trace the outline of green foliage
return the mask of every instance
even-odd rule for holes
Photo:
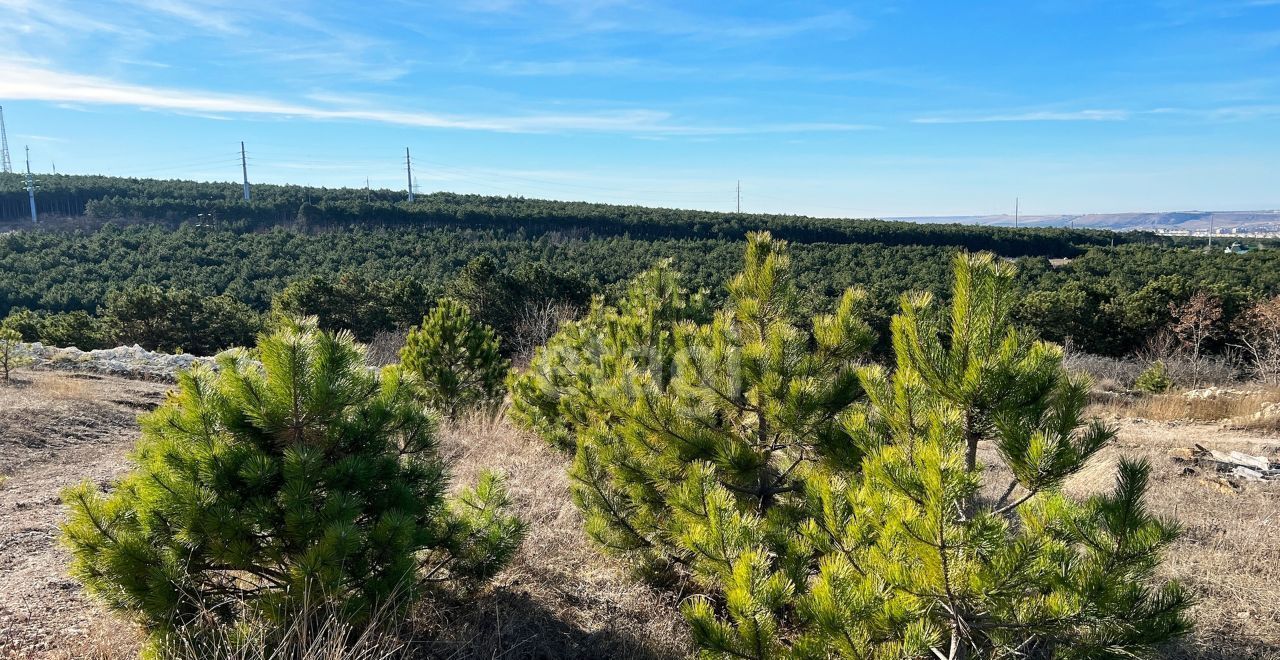
[[[643,567],[691,577],[707,592],[684,606],[695,639],[709,658],[1151,657],[1159,643],[1186,630],[1187,597],[1176,584],[1160,584],[1154,577],[1160,552],[1175,537],[1176,528],[1149,515],[1141,502],[1148,474],[1145,464],[1121,463],[1115,491],[1079,502],[1064,495],[1060,485],[1115,435],[1113,430],[1083,418],[1089,384],[1066,374],[1058,347],[1038,341],[1011,325],[1017,300],[1012,266],[989,255],[956,257],[950,307],[941,309],[928,294],[906,295],[891,325],[895,369],[865,366],[863,358],[872,341],[863,293],[850,289],[833,311],[802,323],[792,315],[796,304],[785,245],[762,234],[748,240],[744,271],[730,282],[728,301],[709,322],[673,321],[654,336],[624,331],[643,326],[644,315],[604,308],[563,330],[514,383],[515,418],[576,455],[571,470],[575,500],[584,511],[588,533],[604,548]],[[1004,469],[989,473],[978,460],[977,445],[988,441]],[[1012,475],[1003,491],[984,488],[984,480],[1001,473]]]
[[[262,325],[259,315],[243,303],[225,295],[204,298],[189,290],[164,290],[153,285],[114,291],[108,296],[104,316],[116,343],[135,343],[147,349],[165,352],[184,352],[199,355],[212,355],[228,347],[248,345]]]
[[[1134,389],[1149,394],[1161,394],[1170,390],[1174,384],[1163,361],[1155,361],[1137,377],[1134,383]]]
[[[382,282],[348,274],[344,274],[336,278],[313,276],[293,281],[272,299],[272,311],[277,316],[317,316],[321,328],[332,331],[347,330],[353,332],[359,340],[369,341],[380,331],[407,327],[418,321],[428,310],[431,289],[414,280],[402,280]]]
[[[448,295],[465,306],[475,319],[493,328],[503,337],[512,337],[523,315],[540,304],[551,303],[581,304],[589,298],[585,284],[575,276],[556,272],[540,262],[527,262],[510,271],[500,269],[496,260],[485,255],[469,261],[447,287]]]
[[[82,350],[90,350],[108,347],[111,343],[111,329],[100,320],[81,310],[45,315],[39,326],[39,338],[43,344],[61,347],[76,347]]]
[[[0,323],[0,327],[16,331],[24,342],[33,342],[40,341],[40,326],[43,318],[41,314],[25,308],[14,308]]]
[[[1170,320],[1169,303],[1182,305],[1193,290],[1209,290],[1224,301],[1223,328],[1231,328],[1250,301],[1280,293],[1280,250],[1254,250],[1243,256],[1180,248],[1173,240],[1142,233],[1024,229],[721,213],[438,193],[404,204],[398,191],[257,185],[252,203],[243,203],[238,185],[57,175],[49,177],[36,203],[51,205],[41,211],[74,215],[83,209],[91,216],[0,234],[0,316],[19,306],[50,313],[104,308],[110,292],[150,286],[190,291],[203,298],[225,294],[262,313],[289,284],[319,278],[276,306],[289,313],[318,315],[326,330],[351,329],[361,340],[417,323],[439,295],[455,296],[514,349],[513,332],[529,308],[551,300],[583,308],[593,293],[612,299],[630,279],[663,257],[677,260],[691,288],[709,288],[714,303],[723,302],[721,285],[737,270],[739,244],[747,232],[767,228],[790,241],[799,315],[829,309],[851,285],[868,291],[867,321],[878,331],[877,356],[888,354],[888,322],[901,292],[924,291],[946,296],[950,258],[958,249],[985,250],[1020,260],[1018,321],[1048,341],[1071,339],[1074,350],[1117,356],[1133,353]],[[24,218],[27,197],[19,177],[0,176],[0,217]],[[1240,342],[1234,330],[1205,346],[1211,353]],[[491,268],[470,273],[458,278],[469,263],[488,258]],[[229,336],[210,342],[225,347],[244,343]],[[1050,265],[1048,257],[1072,257],[1071,263]],[[299,213],[305,205],[305,228],[299,230]]]
[[[439,300],[434,309],[422,319],[422,324],[409,332],[401,354],[401,363],[407,371],[415,376],[429,406],[452,419],[462,412],[478,407],[493,406],[500,402],[505,392],[504,381],[510,364],[501,356],[500,343],[492,328],[473,320],[466,307],[452,299],[447,298]]]
[[[0,325],[17,331],[26,342],[41,342],[46,345],[62,347],[75,347],[85,350],[90,350],[108,347],[112,340],[110,328],[100,320],[81,310],[56,313],[36,312],[23,308],[16,308]]]
[[[5,383],[10,382],[10,372],[30,363],[30,359],[22,352],[22,337],[17,330],[7,327],[0,326],[0,373]]]
[[[608,426],[618,419],[598,405],[611,382],[634,370],[651,373],[665,387],[674,368],[675,345],[674,327],[684,321],[705,321],[709,314],[704,291],[689,291],[670,260],[663,260],[651,269],[637,276],[629,285],[615,308],[607,305],[601,297],[595,299],[588,313],[581,319],[567,323],[542,347],[538,348],[527,370],[510,378],[512,397],[510,414],[512,418],[562,449],[573,449],[576,430],[597,424]]]
[[[402,607],[424,592],[424,585],[445,580],[478,580],[493,575],[509,559],[523,536],[524,526],[505,512],[507,498],[500,482],[490,475],[452,502],[444,496],[449,473],[437,452],[435,420],[417,403],[412,388],[398,370],[367,371],[360,348],[349,333],[320,333],[312,320],[286,324],[261,337],[254,352],[238,349],[219,356],[218,371],[199,366],[180,374],[178,388],[158,410],[141,417],[142,435],[133,457],[138,467],[104,495],[91,482],[69,489],[62,496],[72,509],[62,535],[72,554],[72,571],[91,593],[112,608],[132,615],[160,639],[179,627],[213,620],[227,626],[261,617],[284,628],[319,600],[327,601],[357,624],[379,609]]]

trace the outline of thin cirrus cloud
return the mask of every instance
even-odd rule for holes
[[[978,123],[1022,122],[1124,121],[1133,116],[1131,112],[1124,110],[1091,110],[1074,111],[1038,111],[1018,113],[978,115],[949,115],[920,117],[912,119],[912,123],[923,124],[955,124]]]
[[[22,60],[0,59],[0,98],[84,105],[115,105],[201,116],[236,115],[274,116],[320,120],[362,121],[412,127],[515,133],[575,132],[702,136],[765,133],[840,132],[875,129],[871,125],[834,122],[795,122],[746,126],[709,126],[677,123],[669,112],[637,109],[587,114],[541,114],[498,116],[460,116],[426,112],[360,107],[327,107],[285,101],[264,97],[130,84],[109,79],[52,70]]]

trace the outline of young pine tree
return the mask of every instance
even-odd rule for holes
[[[527,371],[509,376],[512,394],[511,417],[561,449],[573,451],[577,430],[596,424],[610,425],[616,418],[599,404],[610,382],[633,370],[651,372],[664,388],[673,373],[675,352],[674,327],[684,321],[706,321],[708,311],[704,292],[686,290],[668,258],[636,277],[627,287],[615,309],[597,296],[585,317],[565,324],[545,345],[537,349]]]
[[[15,329],[8,327],[0,327],[0,375],[5,383],[10,382],[10,374],[14,370],[30,363],[30,358],[22,351],[22,335]]]
[[[842,449],[849,447],[837,416],[859,393],[855,370],[873,335],[860,317],[861,291],[848,291],[834,313],[803,321],[793,316],[795,294],[784,244],[760,233],[749,239],[744,272],[729,284],[730,304],[708,320],[701,298],[682,291],[668,263],[636,279],[618,310],[596,307],[584,321],[568,326],[536,357],[528,372],[516,381],[513,409],[517,417],[557,444],[574,450],[573,495],[587,517],[587,532],[604,547],[628,557],[649,571],[679,565],[715,583],[730,567],[724,539],[706,539],[707,530],[724,528],[716,517],[738,510],[763,516],[761,534],[769,540],[769,552],[801,573],[803,552],[791,546],[804,466],[825,453],[831,461],[857,461]]]
[[[1110,428],[1082,419],[1088,385],[1062,370],[1060,349],[1034,340],[1010,326],[1013,268],[987,255],[958,257],[951,309],[940,310],[928,296],[908,296],[892,325],[896,369],[862,366],[859,358],[870,342],[858,291],[849,291],[834,311],[803,326],[790,315],[794,305],[783,244],[758,234],[749,238],[744,272],[731,282],[729,303],[708,324],[675,323],[670,378],[658,378],[638,360],[623,359],[610,369],[576,368],[604,362],[591,354],[536,360],[526,378],[532,392],[570,392],[556,403],[570,412],[559,433],[572,436],[574,492],[592,537],[606,548],[648,566],[662,559],[699,582],[709,595],[686,602],[694,637],[709,658],[818,658],[1129,657],[1151,655],[1160,642],[1185,630],[1187,598],[1175,584],[1159,585],[1153,577],[1160,553],[1176,532],[1141,505],[1148,471],[1143,464],[1122,463],[1115,492],[1078,502],[1063,495],[1059,486],[1114,435]],[[984,442],[992,447],[1009,482],[989,489],[977,449]],[[626,347],[625,335],[611,336],[607,328],[600,336],[625,345],[613,355],[652,354],[649,348]]]
[[[492,328],[474,321],[465,306],[454,300],[444,297],[423,320],[421,326],[411,329],[401,352],[401,362],[405,369],[416,376],[428,404],[452,419],[460,413],[473,408],[493,405],[501,401],[504,394],[504,382],[509,366],[508,361],[501,356],[499,340]]]
[[[158,410],[141,417],[142,435],[133,457],[138,467],[105,495],[88,482],[63,493],[72,513],[62,532],[73,557],[72,573],[111,608],[131,614],[160,639],[179,627],[212,618],[229,624],[258,617],[283,625],[320,601],[331,603],[357,624],[377,609],[406,605],[432,581],[481,579],[493,574],[509,559],[523,536],[523,525],[504,511],[507,499],[501,483],[490,474],[455,501],[444,496],[449,472],[436,452],[435,425],[397,369],[369,372],[350,334],[319,332],[312,319],[288,324],[260,337],[256,351],[237,350],[219,357],[218,371],[198,366],[180,375],[178,387]]]

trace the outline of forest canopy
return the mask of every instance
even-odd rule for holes
[[[667,257],[679,263],[691,287],[706,288],[713,302],[724,299],[723,283],[734,270],[745,234],[763,228],[790,242],[802,312],[828,311],[846,287],[862,286],[873,303],[867,317],[883,338],[900,293],[923,290],[945,298],[950,260],[958,250],[987,251],[1018,262],[1019,319],[1046,339],[1104,355],[1130,354],[1173,320],[1173,310],[1203,291],[1222,302],[1221,329],[1206,348],[1217,352],[1232,343],[1231,327],[1251,301],[1280,293],[1280,253],[1269,249],[1234,255],[1179,245],[1151,234],[1059,229],[1027,229],[710,212],[441,193],[420,196],[410,205],[398,191],[255,185],[253,202],[243,202],[236,184],[58,175],[40,178],[41,227],[25,225],[26,197],[19,177],[0,174],[0,220],[15,230],[0,235],[0,319],[21,311],[26,340],[39,339],[42,323],[52,337],[67,337],[67,325],[85,326],[84,317],[48,317],[80,311],[115,326],[85,329],[93,344],[141,341],[122,334],[130,291],[181,299],[192,309],[216,310],[228,336],[200,339],[202,349],[239,344],[258,321],[236,318],[277,309],[317,315],[366,339],[378,332],[416,324],[442,294],[470,300],[471,311],[506,337],[525,309],[545,303],[583,308],[592,294],[615,295],[627,280]],[[152,344],[195,351],[189,328],[174,330],[181,337]],[[219,298],[202,305],[192,298]]]

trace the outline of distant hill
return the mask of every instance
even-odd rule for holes
[[[1025,215],[1018,218],[1018,225],[1029,227],[1065,227],[1115,230],[1182,231],[1202,232],[1210,229],[1227,230],[1234,228],[1250,232],[1280,232],[1280,210],[1262,210],[1258,211],[1189,211],[1062,215]],[[1013,226],[1015,222],[1012,214],[995,215],[894,217],[886,219],[928,223],[954,223],[996,226]]]

